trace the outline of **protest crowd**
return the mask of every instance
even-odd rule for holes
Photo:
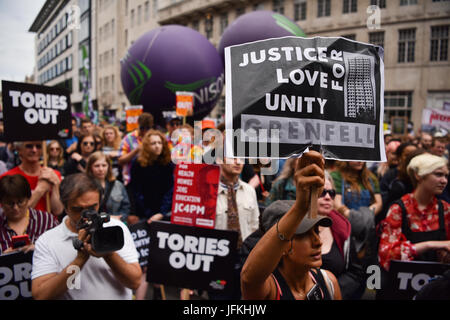
[[[449,136],[443,133],[411,132],[406,136],[398,136],[384,132],[387,162],[366,162],[327,160],[314,151],[297,158],[278,160],[279,171],[270,175],[263,175],[263,162],[216,157],[216,164],[220,169],[219,179],[208,190],[208,181],[204,183],[202,194],[212,193],[216,229],[237,231],[237,257],[230,266],[234,287],[229,291],[186,289],[180,285],[177,291],[180,299],[340,299],[368,299],[367,268],[374,265],[380,267],[383,287],[392,260],[450,262],[450,191],[448,181]],[[164,286],[147,280],[147,271],[154,261],[141,266],[129,228],[139,223],[150,224],[157,221],[171,222],[177,160],[187,161],[219,153],[222,146],[204,141],[197,145],[193,143],[193,127],[176,117],[168,118],[166,129],[154,124],[152,114],[145,112],[139,116],[137,129],[126,133],[122,124],[103,121],[95,125],[89,118],[72,118],[72,138],[47,141],[45,163],[42,141],[2,142],[0,149],[0,255],[6,255],[16,252],[34,252],[32,272],[32,297],[38,299],[161,299],[165,297]],[[96,252],[87,229],[79,228],[82,213],[87,210],[108,213],[111,218],[107,225],[121,227],[125,236],[120,250],[109,252]],[[317,218],[306,217],[311,185],[323,190],[317,200]],[[66,283],[71,274],[67,269],[79,267],[83,278],[81,290],[69,289]],[[226,126],[209,121],[201,122],[203,133],[211,129],[223,132]],[[28,239],[23,246],[16,247],[13,238],[27,234]],[[71,243],[75,236],[82,246],[77,251]]]

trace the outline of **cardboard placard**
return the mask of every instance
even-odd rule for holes
[[[192,116],[193,112],[194,102],[194,95],[192,92],[188,92],[178,91],[180,92],[176,92],[176,112],[177,116],[187,117],[188,116]]]
[[[238,233],[234,231],[222,230],[215,230],[177,225],[163,222],[151,222],[150,227],[150,252],[147,276],[147,281],[184,288],[226,291],[231,289],[233,285],[233,275],[236,259]]]
[[[14,252],[16,253],[5,254],[0,256],[0,300],[25,300],[32,299],[31,288],[31,280],[32,260],[33,252],[29,252],[25,254],[22,252]]]
[[[139,116],[143,113],[143,106],[141,105],[137,105],[135,106],[128,106],[125,108],[126,116],[126,128],[127,132],[130,132],[138,128],[138,120]]]
[[[2,81],[2,90],[4,125],[4,137],[5,141],[26,141],[62,139],[68,138],[72,136],[70,94],[67,90],[56,87],[50,87],[31,84],[6,81]]]
[[[177,224],[209,228],[213,229],[215,224],[216,206],[220,173],[220,168],[216,165],[185,163],[181,163],[176,166],[174,177],[175,175],[175,180],[172,204],[172,209],[171,222]]]
[[[316,37],[312,38],[284,37],[246,43],[225,48],[226,82],[226,157],[263,158],[285,158],[300,154],[309,146],[319,146],[325,158],[343,160],[386,161],[383,138],[384,80],[383,48],[372,45],[340,38]]]

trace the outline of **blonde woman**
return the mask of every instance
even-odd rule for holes
[[[56,140],[52,140],[48,145],[47,143],[47,166],[60,172],[63,177],[64,175],[64,166],[65,162],[64,155],[64,151],[60,143]]]
[[[112,172],[112,167],[110,158],[101,151],[97,151],[89,156],[86,167],[86,173],[90,176],[97,180],[104,190],[104,193],[99,210],[102,212],[106,212],[114,217],[126,222],[130,212],[130,203],[128,195],[124,186],[120,181],[116,180]]]
[[[102,138],[104,142],[103,147],[103,152],[113,158],[117,158],[119,153],[120,146],[121,140],[120,134],[118,128],[112,125],[106,125],[102,133]]]

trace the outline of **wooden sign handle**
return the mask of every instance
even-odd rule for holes
[[[45,167],[48,165],[47,156],[46,142],[44,139],[42,142],[43,160],[43,166]],[[47,212],[51,213],[50,195],[50,193],[48,192],[46,192],[46,206]]]
[[[317,218],[318,210],[317,203],[319,195],[319,193],[318,195],[319,189],[316,187],[311,187],[310,198],[310,209],[308,213],[308,218],[312,219]]]

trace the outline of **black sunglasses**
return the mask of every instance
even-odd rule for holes
[[[33,149],[33,147],[36,147],[36,149],[42,149],[42,144],[25,144],[25,148],[29,149]]]
[[[96,143],[93,142],[83,142],[84,147],[85,146],[90,145],[92,146]]]
[[[323,189],[322,193],[321,193],[320,197],[325,197],[327,193],[329,194],[332,199],[334,199],[336,195],[336,191],[333,189]]]
[[[150,130],[150,127],[146,126],[141,126],[139,127],[140,131],[146,131]]]

